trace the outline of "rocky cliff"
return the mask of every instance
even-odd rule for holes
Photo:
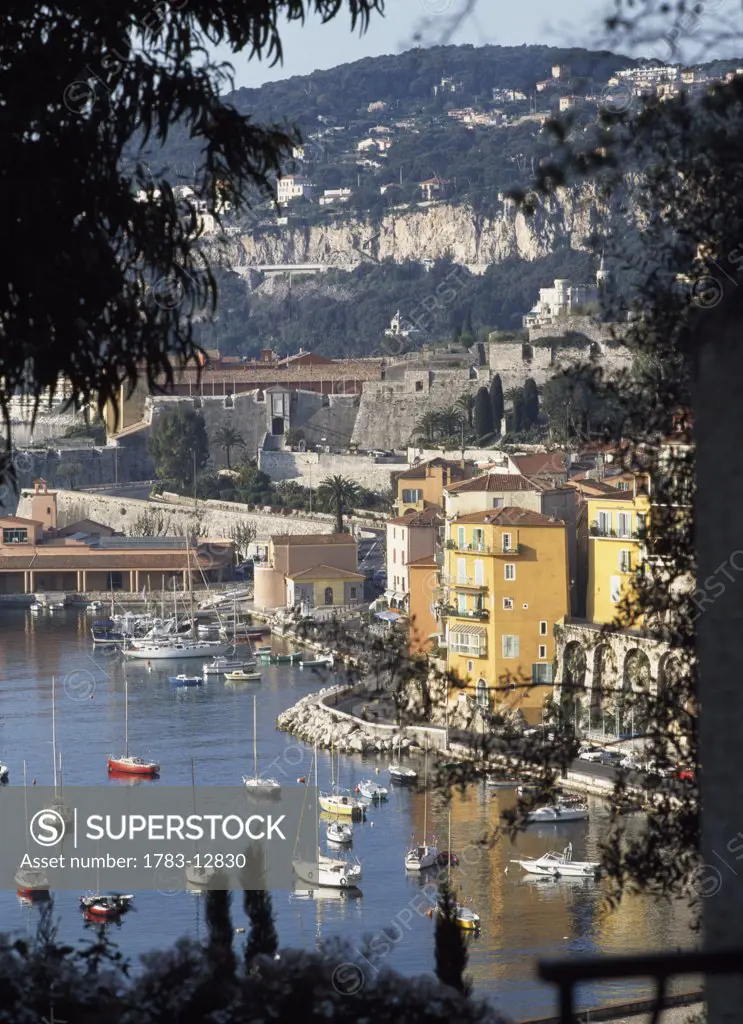
[[[547,255],[560,247],[585,248],[587,238],[599,230],[600,220],[608,211],[593,185],[563,190],[554,197],[545,198],[532,216],[526,214],[509,199],[497,200],[487,213],[477,212],[471,206],[440,203],[393,212],[376,221],[352,216],[339,216],[328,224],[256,229],[232,235],[225,241],[226,262],[235,268],[286,263],[317,263],[340,267],[356,264],[366,259],[396,261],[450,258],[457,264],[485,265],[516,257],[530,261]]]

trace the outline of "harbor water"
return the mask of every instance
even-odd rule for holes
[[[52,677],[56,678],[57,750],[62,753],[65,785],[118,785],[107,777],[106,755],[122,750],[124,734],[124,683],[128,681],[130,746],[134,754],[161,762],[161,778],[141,785],[191,785],[191,759],[198,785],[240,785],[241,776],[252,769],[253,694],[258,694],[258,767],[292,786],[309,773],[313,751],[275,728],[276,716],[306,693],[333,682],[333,675],[288,664],[263,665],[261,683],[229,687],[221,676],[210,676],[203,686],[178,691],[168,684],[168,675],[201,672],[201,662],[129,663],[116,651],[94,651],[89,632],[92,616],[74,608],[34,615],[22,609],[1,609],[0,614],[0,760],[10,767],[10,786],[22,785],[25,759],[29,782],[52,783]],[[452,884],[483,920],[480,935],[469,939],[469,971],[475,991],[516,1020],[544,1016],[555,1010],[555,991],[535,981],[535,966],[538,958],[605,953],[610,954],[691,947],[694,941],[689,910],[682,901],[658,901],[642,895],[628,896],[616,910],[606,908],[602,883],[582,880],[528,878],[511,858],[534,858],[572,842],[574,860],[595,860],[607,815],[599,800],[592,801],[590,821],[531,827],[512,843],[503,836],[492,846],[483,840],[498,826],[500,810],[515,799],[509,790],[488,791],[482,783],[453,794],[451,805],[451,847],[461,859],[451,872]],[[377,957],[359,961],[365,974],[388,967],[407,975],[434,971],[434,922],[420,911],[424,878],[405,874],[402,858],[411,840],[421,841],[425,816],[440,849],[449,848],[449,812],[435,793],[425,806],[424,793],[397,787],[387,803],[369,809],[366,822],[354,825],[353,851],[364,865],[360,896],[328,890],[273,893],[275,916],[281,945],[312,949],[333,936],[344,937],[357,952],[368,939]],[[183,935],[205,938],[203,898],[185,891],[168,894],[153,892],[136,894],[136,910],[109,928],[114,941],[135,966],[141,954],[168,947]],[[20,901],[14,891],[0,891],[0,931],[18,936],[32,935],[39,910]],[[54,895],[60,938],[74,945],[88,940],[76,893],[64,892]],[[388,787],[387,757],[340,757],[340,785],[349,788],[368,776]],[[582,993],[588,1005],[631,998],[646,990],[639,984],[607,984]],[[331,786],[330,752],[319,752],[319,787]],[[246,926],[239,901],[233,903],[234,926]]]

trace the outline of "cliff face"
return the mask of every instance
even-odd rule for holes
[[[600,219],[609,212],[591,185],[580,189],[561,190],[556,196],[545,199],[531,217],[518,209],[512,201],[497,202],[488,214],[479,213],[467,206],[456,206],[444,203],[386,215],[380,222],[346,216],[325,225],[279,228],[234,235],[227,239],[225,253],[227,263],[235,268],[280,263],[317,263],[340,267],[354,265],[366,259],[404,261],[450,257],[455,263],[472,265],[498,263],[510,257],[532,260],[545,256],[559,247],[585,248],[586,238],[598,231]]]

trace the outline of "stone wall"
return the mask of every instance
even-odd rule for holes
[[[376,463],[371,455],[342,455],[311,452],[261,451],[260,456],[260,469],[275,481],[292,480],[305,487],[316,489],[321,482],[331,475],[341,475],[370,490],[383,492],[391,488],[394,475],[409,468],[407,463]]]
[[[19,448],[14,459],[20,490],[31,488],[35,479],[44,478],[52,488],[63,487],[82,487],[111,484],[116,480],[123,483],[140,480],[151,475],[147,461],[137,449],[121,446],[110,446],[98,447],[81,445],[74,447]],[[0,488],[0,515],[13,514],[18,503],[18,495],[8,486]]]
[[[234,528],[242,525],[256,528],[256,544],[265,545],[272,534],[322,534],[333,532],[335,519],[332,515],[290,511],[286,514],[252,509],[242,504],[217,501],[200,501],[195,509],[193,503],[177,495],[166,495],[158,502],[79,491],[57,490],[58,524],[63,526],[84,518],[88,518],[129,535],[133,525],[144,512],[162,511],[166,527],[165,532],[172,535],[197,526],[201,535],[215,538],[230,537]],[[18,515],[29,518],[31,509],[31,491],[23,491],[19,502]],[[374,518],[353,517],[351,523],[359,528],[376,522]]]
[[[625,346],[608,344],[611,334],[611,327],[597,322],[588,317],[568,317],[549,327],[530,330],[530,342],[526,344],[493,340],[488,343],[488,359],[490,372],[501,376],[504,392],[514,387],[520,387],[529,376],[540,386],[561,370],[569,366],[593,360],[610,376],[631,367],[632,354]],[[561,336],[570,331],[575,331],[586,335],[593,343],[591,347],[577,348],[540,346],[532,343],[540,339]]]

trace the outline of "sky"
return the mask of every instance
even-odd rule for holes
[[[614,6],[599,0],[521,0],[479,0],[473,12],[464,18],[470,0],[386,0],[386,15],[373,17],[368,31],[362,36],[350,32],[350,18],[346,9],[329,24],[323,25],[318,18],[311,19],[303,26],[299,23],[287,24],[282,33],[284,52],[284,66],[273,66],[230,53],[227,47],[216,48],[215,56],[234,65],[236,87],[256,87],[266,82],[329,68],[366,57],[402,52],[415,46],[441,43],[514,45],[537,43],[559,46],[582,46],[599,48],[606,43],[602,36],[602,14]],[[464,16],[453,34],[451,30],[459,14]]]

